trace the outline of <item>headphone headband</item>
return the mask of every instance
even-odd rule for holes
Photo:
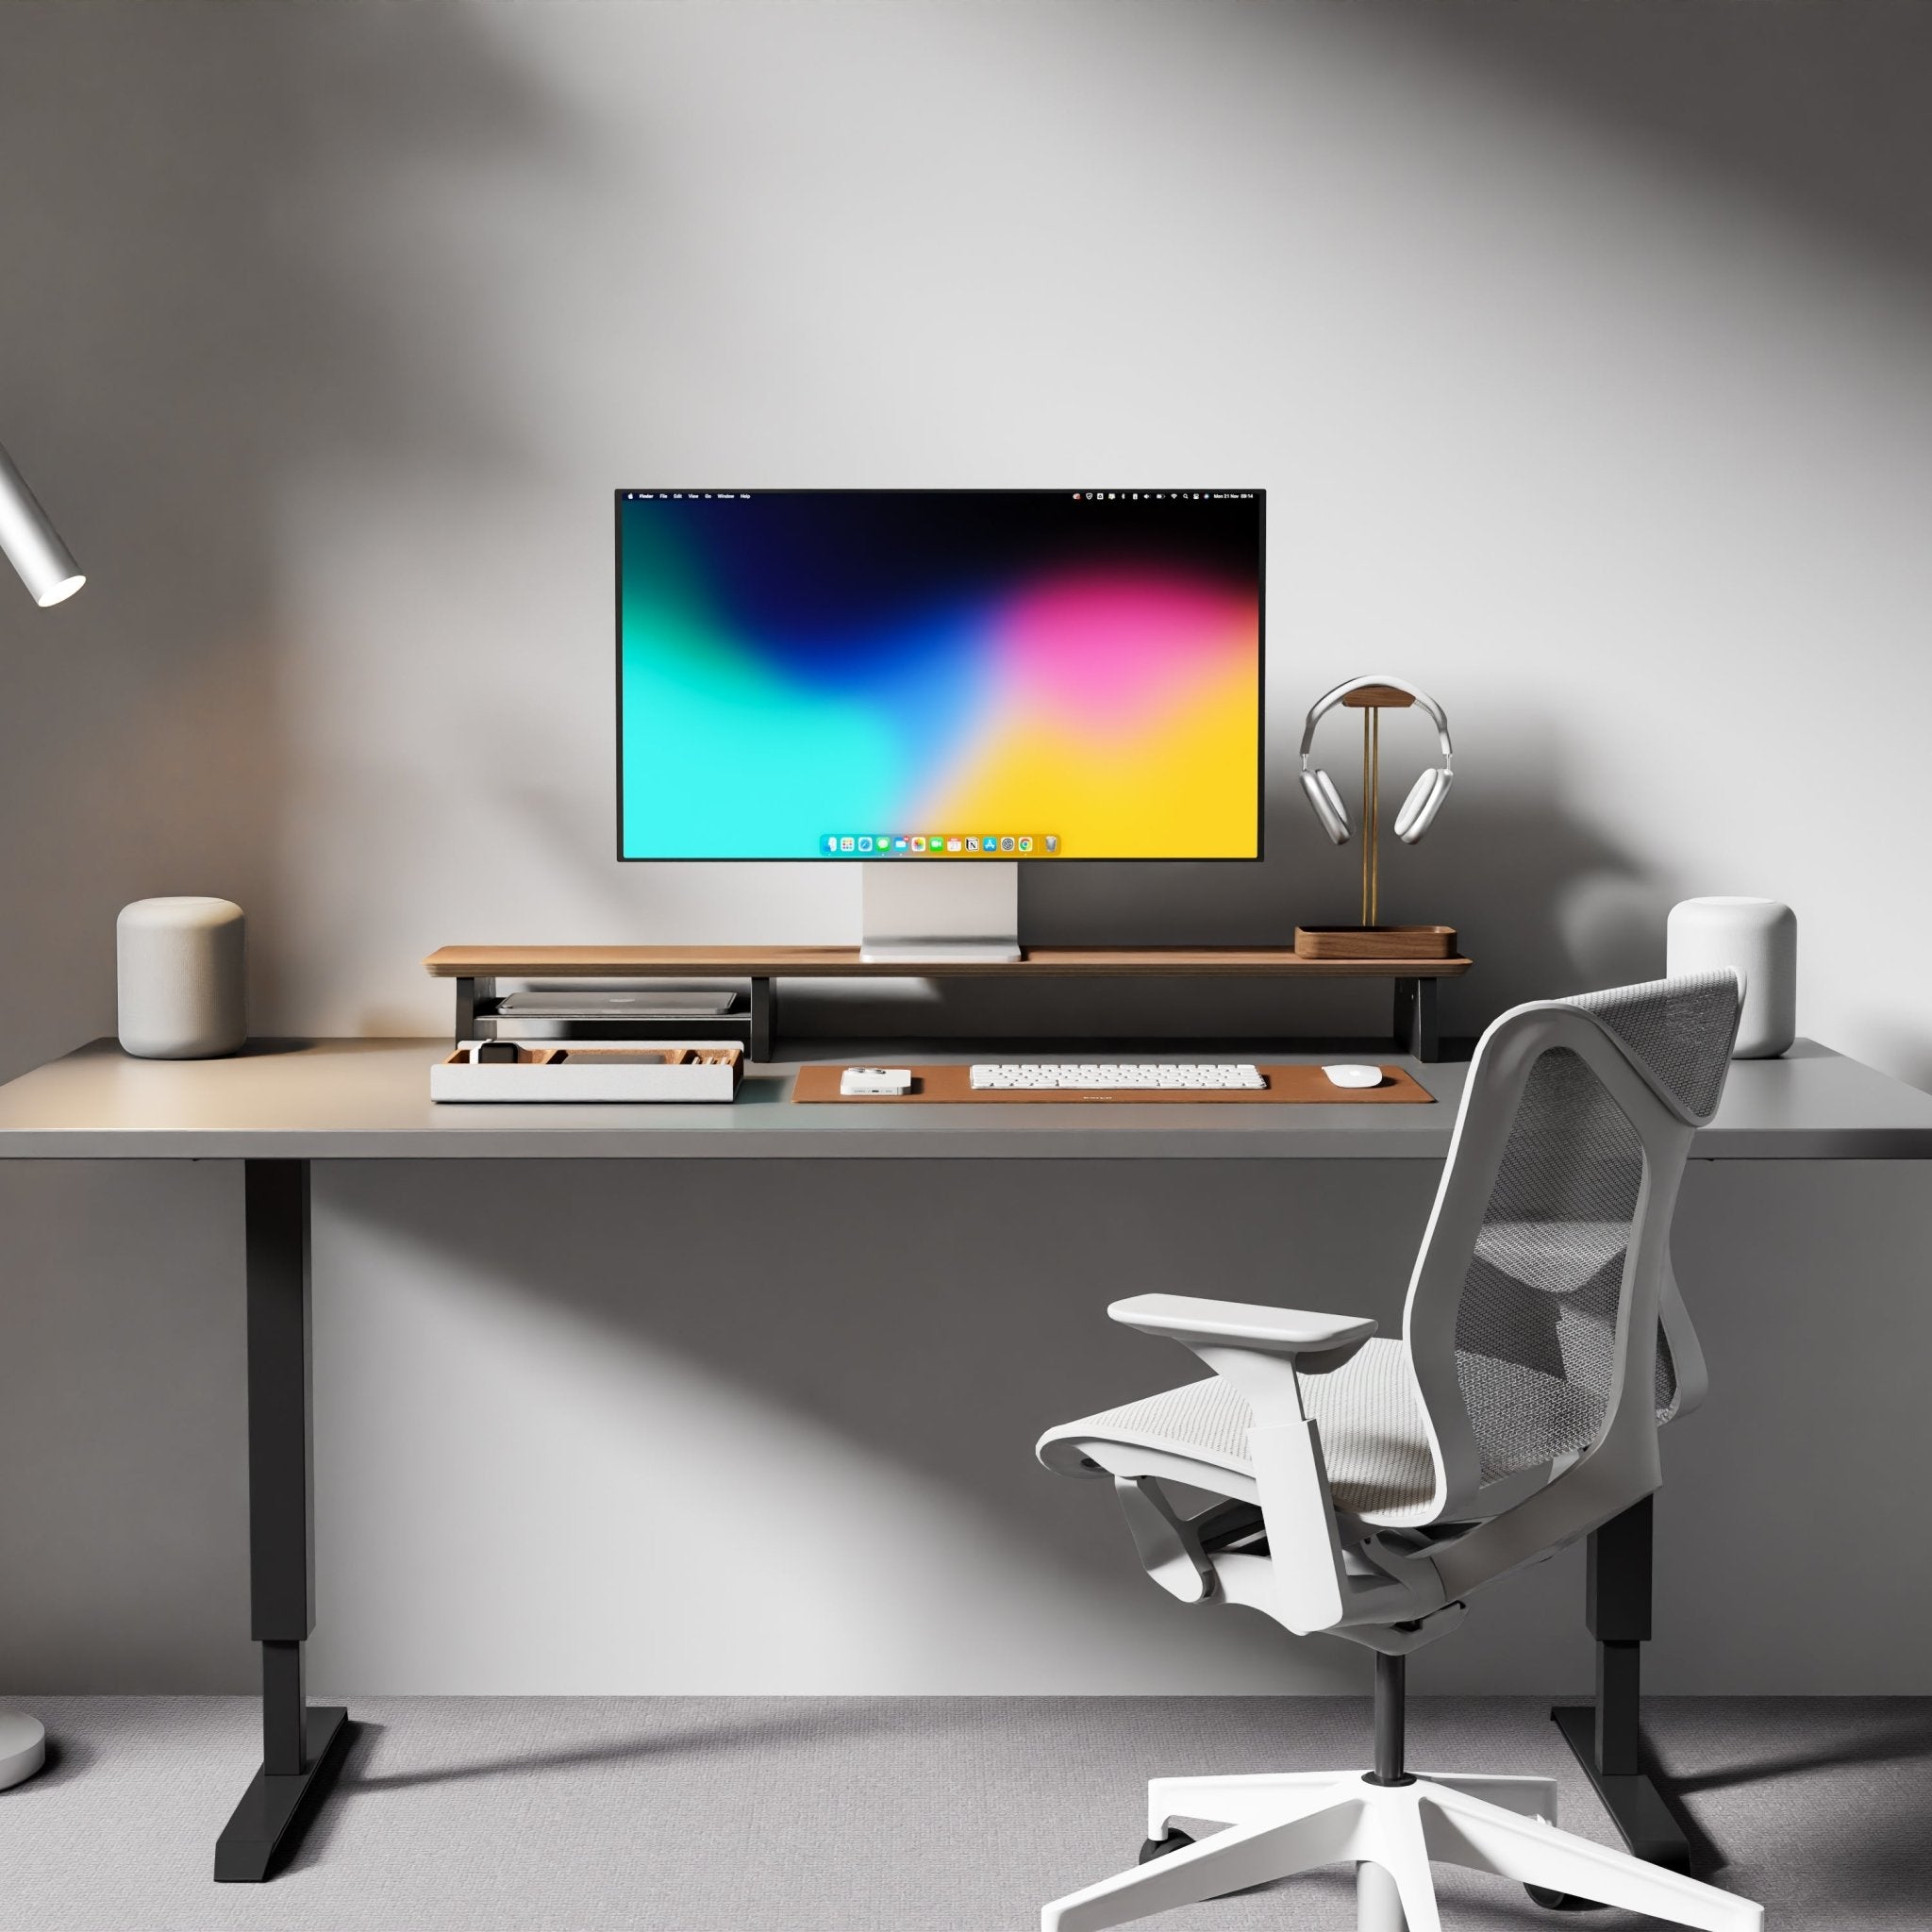
[[[1391,675],[1367,675],[1343,681],[1317,699],[1307,713],[1300,746],[1300,765],[1307,772],[1315,732],[1321,719],[1353,692],[1370,687],[1388,687],[1407,693],[1434,721],[1438,733],[1444,773],[1453,773],[1453,748],[1444,709],[1431,696],[1407,681]]]

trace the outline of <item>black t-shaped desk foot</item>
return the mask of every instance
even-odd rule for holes
[[[1631,1853],[1641,1858],[1681,1873],[1690,1871],[1690,1842],[1642,1761],[1640,1721],[1641,1645],[1650,1635],[1652,1563],[1652,1499],[1648,1497],[1592,1532],[1588,1541],[1586,1624],[1598,1645],[1597,1691],[1594,1706],[1556,1707],[1551,1716],[1587,1773]]]
[[[217,1882],[260,1882],[268,1878],[283,1854],[293,1850],[313,1809],[332,1783],[342,1761],[350,1730],[345,1707],[335,1706],[306,1707],[304,1768],[291,1772],[258,1771],[217,1841],[213,1875]]]

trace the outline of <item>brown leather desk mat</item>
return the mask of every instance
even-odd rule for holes
[[[1261,1104],[1433,1104],[1434,1096],[1403,1069],[1383,1065],[1383,1085],[1373,1089],[1341,1090],[1328,1082],[1318,1064],[1257,1064],[1267,1084],[1264,1089],[1090,1091],[1074,1090],[972,1090],[969,1064],[912,1065],[913,1090],[906,1095],[844,1095],[839,1091],[843,1066],[808,1065],[799,1070],[791,1095],[795,1102],[856,1105],[957,1104],[1185,1104],[1189,1105]]]

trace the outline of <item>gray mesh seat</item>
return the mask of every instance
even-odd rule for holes
[[[1436,1486],[1425,1417],[1403,1345],[1396,1341],[1372,1340],[1348,1362],[1332,1374],[1304,1379],[1304,1404],[1321,1426],[1324,1458],[1336,1502],[1353,1513],[1397,1519],[1428,1508]],[[1252,1501],[1253,1469],[1247,1452],[1252,1406],[1229,1381],[1212,1376],[1063,1425],[1041,1440],[1041,1459],[1059,1473],[1080,1474],[1081,1442],[1105,1440],[1126,1454],[1114,1465],[1122,1468],[1136,1449],[1198,1464],[1198,1488],[1227,1488]]]

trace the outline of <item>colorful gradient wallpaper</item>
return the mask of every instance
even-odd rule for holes
[[[619,491],[620,856],[628,858],[1250,858],[1259,856],[1262,492],[885,491],[657,492]]]

